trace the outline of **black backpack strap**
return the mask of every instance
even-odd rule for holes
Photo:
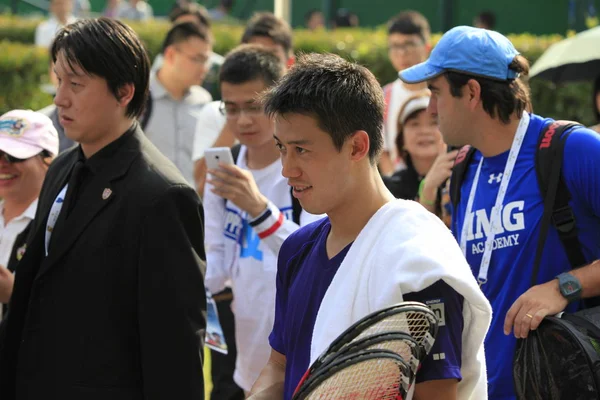
[[[475,153],[475,149],[468,145],[461,147],[458,153],[452,170],[449,192],[453,209],[456,210],[460,200],[461,188],[465,175],[474,153]]]
[[[292,199],[292,208],[293,222],[300,226],[300,215],[302,211],[302,208],[300,204],[298,199],[293,196],[293,189],[291,186],[290,191],[290,195]],[[240,152],[241,148],[241,144],[235,144],[231,149],[233,160],[236,165]]]
[[[241,149],[241,144],[237,144],[231,147],[231,151],[234,163],[235,164],[237,164],[237,162]]]
[[[143,130],[145,129],[150,119],[153,109],[153,101],[151,92],[149,92],[146,101],[143,111],[139,118],[139,122],[142,129]]]
[[[581,125],[568,121],[556,121],[543,128],[538,143],[536,154],[536,174],[541,195],[544,200],[544,209],[540,226],[540,233],[534,263],[531,285],[536,285],[541,259],[550,225],[555,226],[572,268],[584,265],[585,261],[577,235],[576,222],[572,209],[569,204],[571,196],[562,176],[562,166],[564,154],[564,147],[566,140],[575,127]]]

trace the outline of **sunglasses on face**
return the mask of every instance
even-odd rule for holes
[[[35,157],[40,156],[44,158],[50,157],[50,153],[48,151],[44,150],[42,152],[32,157],[23,159],[12,156],[7,153],[0,151],[0,159],[5,161],[10,164],[19,163],[21,163],[31,158]]]

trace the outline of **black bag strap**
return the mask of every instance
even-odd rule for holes
[[[297,198],[293,196],[293,189],[294,188],[290,187],[290,195],[292,199],[292,219],[295,224],[300,225],[300,217],[302,210],[302,208]],[[236,164],[240,153],[241,148],[241,144],[235,144],[231,149],[234,164]]]
[[[568,121],[556,121],[543,128],[538,143],[536,155],[536,173],[541,195],[544,200],[544,209],[540,226],[540,233],[534,261],[533,273],[531,279],[531,286],[536,285],[541,259],[550,225],[555,226],[572,268],[586,264],[577,235],[576,222],[573,211],[569,204],[571,196],[562,176],[562,166],[564,155],[564,147],[566,140],[575,127],[581,125]]]
[[[153,102],[152,95],[149,91],[147,98],[143,111],[139,118],[139,122],[142,129],[143,130],[145,129],[150,119],[153,109]]]
[[[452,170],[449,192],[453,208],[455,211],[460,201],[461,189],[467,169],[475,152],[475,149],[468,145],[461,147],[458,153]]]
[[[233,146],[232,145],[231,150],[234,163],[235,164],[237,164],[237,162],[241,148],[241,144],[237,144]]]

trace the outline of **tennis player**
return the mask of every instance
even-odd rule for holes
[[[304,227],[289,236],[279,252],[275,320],[270,338],[271,358],[252,389],[253,399],[290,398],[301,378],[310,365],[338,335],[359,319],[376,310],[406,300],[415,300],[430,305],[440,320],[439,338],[418,372],[414,399],[487,399],[483,341],[491,319],[491,307],[480,290],[455,240],[440,220],[416,202],[395,199],[385,186],[376,167],[383,145],[382,133],[384,101],[381,89],[375,77],[365,68],[336,56],[311,54],[304,56],[265,98],[265,111],[275,118],[275,139],[281,153],[284,174],[304,209],[314,214],[327,214],[326,218]]]

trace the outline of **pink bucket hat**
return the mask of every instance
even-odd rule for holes
[[[58,134],[51,120],[43,114],[30,110],[13,110],[0,116],[0,151],[3,151],[12,156],[21,159],[27,159],[39,154],[42,150],[46,150],[53,155],[57,155],[59,150],[59,143]]]

